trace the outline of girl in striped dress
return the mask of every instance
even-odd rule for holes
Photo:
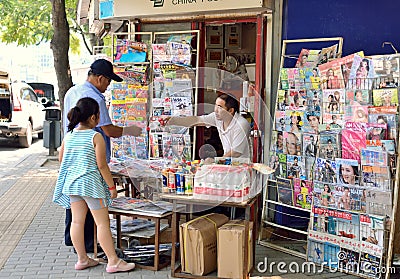
[[[53,197],[54,202],[66,208],[71,208],[72,214],[72,222],[70,230],[72,242],[78,256],[78,260],[75,266],[76,271],[99,265],[98,261],[89,257],[86,252],[84,241],[84,226],[87,210],[91,211],[98,229],[98,237],[100,244],[108,259],[106,270],[109,273],[128,271],[135,269],[135,263],[127,263],[117,257],[110,229],[108,207],[111,203],[111,199],[117,197],[117,193],[106,159],[106,151],[105,142],[101,134],[93,130],[99,122],[99,105],[94,99],[86,97],[79,100],[74,108],[69,111],[68,116],[69,124],[67,133],[60,148],[59,157],[61,164],[58,178]]]

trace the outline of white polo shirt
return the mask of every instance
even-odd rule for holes
[[[200,121],[205,124],[211,126],[215,126],[219,132],[219,136],[221,140],[225,154],[231,150],[242,154],[238,158],[250,158],[249,133],[250,135],[250,125],[248,121],[238,113],[235,114],[226,130],[223,129],[223,120],[217,120],[216,117],[215,112],[207,115],[200,116]]]

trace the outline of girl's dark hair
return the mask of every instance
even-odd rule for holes
[[[99,107],[98,103],[94,99],[89,97],[84,97],[86,98],[82,98],[77,102],[76,106],[71,109],[68,113],[67,117],[69,121],[68,128],[68,132],[72,131],[76,126],[79,123],[84,123],[93,115],[97,115],[99,112]]]

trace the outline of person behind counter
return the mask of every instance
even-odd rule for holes
[[[201,116],[172,117],[168,120],[167,125],[174,125],[187,127],[198,126],[214,126],[217,128],[223,147],[224,153],[223,157],[250,158],[249,136],[250,132],[250,124],[245,118],[240,115],[239,110],[239,103],[235,98],[227,94],[223,93],[217,97],[214,108],[214,112],[207,115]]]

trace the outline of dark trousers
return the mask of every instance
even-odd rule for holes
[[[94,220],[92,215],[90,211],[88,211],[85,222],[84,233],[84,238],[85,242],[86,252],[93,253],[94,249]],[[73,245],[70,234],[70,230],[72,219],[72,214],[71,209],[66,209],[65,228],[65,245],[68,246],[73,246]]]

